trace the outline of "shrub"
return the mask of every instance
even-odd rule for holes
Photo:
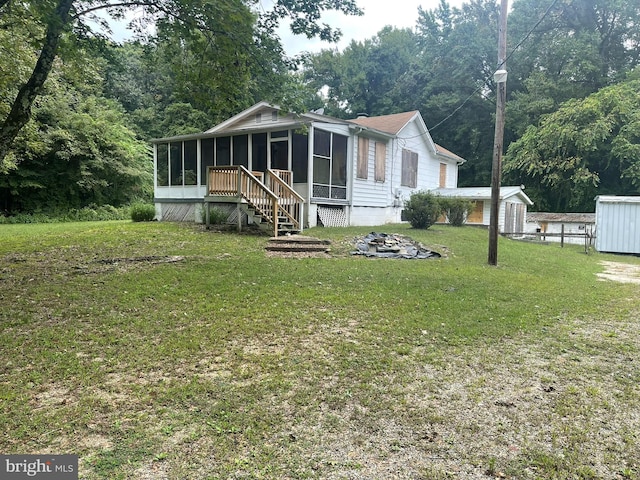
[[[117,208],[107,204],[103,205],[98,205],[93,204],[82,208],[56,209],[48,211],[28,213],[24,212],[18,212],[10,214],[0,215],[0,224],[17,224],[40,223],[78,222],[89,221],[125,220],[130,217],[130,211],[129,207],[121,207]]]
[[[472,203],[467,200],[459,198],[440,198],[440,203],[444,213],[446,213],[449,224],[453,226],[462,226],[466,221],[467,215],[472,207]]]
[[[153,204],[137,203],[132,205],[130,209],[130,213],[132,221],[136,222],[153,221],[155,217],[155,207]]]
[[[428,192],[423,191],[412,194],[409,200],[405,201],[403,216],[410,223],[413,228],[422,229],[427,229],[436,222],[438,218],[442,213],[442,208],[438,197]]]
[[[223,209],[216,207],[210,207],[210,214],[209,221],[210,219],[210,224],[215,225],[221,225],[227,223],[230,214]],[[206,224],[206,204],[202,210],[202,222]]]

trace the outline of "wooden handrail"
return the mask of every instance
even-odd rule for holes
[[[252,172],[242,166],[212,166],[208,168],[207,185],[207,195],[215,196],[243,198],[253,208],[269,222],[274,226],[274,236],[277,236],[279,218],[285,218],[300,231],[302,223],[302,206],[304,199],[282,177],[282,171],[267,170],[263,177],[264,183]],[[291,175],[284,177],[290,179]]]
[[[289,187],[293,187],[293,172],[289,170],[273,169],[268,169],[279,178],[285,182]]]
[[[274,170],[268,169],[266,173],[265,182],[268,188],[276,194],[278,198],[278,213],[287,218],[297,229],[301,229],[303,213],[303,208],[304,198],[293,189],[282,176],[282,170]],[[287,177],[292,179],[292,174]]]

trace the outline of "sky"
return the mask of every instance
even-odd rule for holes
[[[440,0],[358,0],[358,4],[364,11],[364,15],[360,17],[348,16],[335,12],[328,12],[323,15],[322,22],[341,29],[343,36],[339,44],[332,44],[315,39],[310,41],[303,36],[295,36],[287,31],[286,27],[280,29],[280,35],[288,55],[294,55],[304,51],[317,52],[323,49],[337,49],[341,51],[353,40],[360,41],[373,37],[383,28],[388,25],[400,28],[414,28],[418,17],[418,7],[421,6],[426,11],[432,10],[438,7]],[[449,5],[458,7],[469,0],[448,0]],[[262,1],[266,7],[268,1]]]
[[[427,11],[432,10],[438,7],[440,0],[357,0],[358,5],[364,12],[364,16],[347,16],[341,13],[333,11],[325,12],[320,21],[334,27],[340,28],[343,34],[342,39],[336,44],[321,41],[317,39],[308,39],[302,35],[293,35],[288,28],[288,25],[283,25],[279,31],[286,53],[290,56],[306,51],[316,53],[323,49],[337,49],[341,51],[353,40],[360,41],[373,37],[386,26],[390,25],[398,28],[414,28],[418,17],[418,6]],[[110,25],[113,30],[113,37],[117,42],[129,39],[133,33],[126,29],[126,22],[116,22],[109,18]],[[470,0],[448,0],[449,5],[459,7]],[[269,9],[272,0],[261,0],[260,4],[262,8]]]

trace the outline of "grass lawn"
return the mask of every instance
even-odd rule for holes
[[[374,230],[407,235],[447,255],[439,260],[371,259],[350,255],[354,238],[374,228],[313,229],[304,233],[332,240],[332,258],[275,258],[265,255],[266,237],[206,231],[197,226],[162,223],[92,223],[0,226],[0,452],[5,453],[71,453],[80,455],[80,478],[93,479],[613,479],[640,479],[640,285],[598,280],[604,260],[640,265],[640,258],[585,253],[583,248],[499,240],[499,267],[487,266],[487,230],[436,226],[421,232],[399,224]]]

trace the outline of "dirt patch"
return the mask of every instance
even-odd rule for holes
[[[603,261],[599,263],[605,267],[605,271],[597,274],[600,280],[609,280],[624,283],[629,283],[640,284],[640,265],[629,264],[618,262]]]

